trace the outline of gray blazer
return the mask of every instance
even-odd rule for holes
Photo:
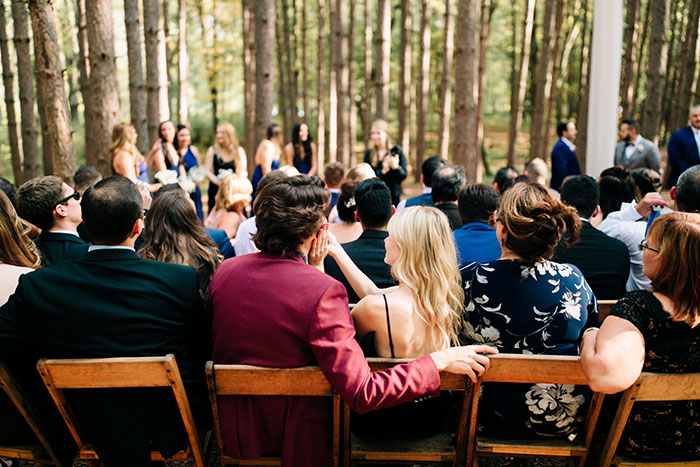
[[[625,156],[626,143],[624,140],[617,143],[615,150],[614,165],[619,165],[629,169],[634,169],[643,167],[647,167],[661,173],[661,160],[659,151],[657,147],[652,141],[642,138],[640,142],[637,146],[634,152],[628,160]]]

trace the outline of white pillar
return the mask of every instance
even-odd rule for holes
[[[623,0],[594,0],[593,35],[591,57],[591,74],[589,92],[589,102],[587,136],[586,173],[597,178],[603,170],[613,165],[615,145],[617,141],[618,99],[621,66],[623,27]]]

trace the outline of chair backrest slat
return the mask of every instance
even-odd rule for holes
[[[609,314],[613,307],[617,302],[617,300],[597,300],[599,315],[599,322],[602,322]]]
[[[451,390],[462,391],[466,390],[467,384],[467,377],[463,375],[459,375],[441,371],[440,376],[441,383],[440,388],[442,390]],[[367,360],[373,372],[380,371],[384,371],[398,365],[411,362],[414,359],[369,358]]]
[[[501,354],[490,357],[490,367],[481,378],[481,382],[497,382],[526,383],[535,382],[542,383],[587,385],[587,381],[580,364],[580,358],[576,356],[542,355]]]
[[[696,400],[700,399],[700,373],[673,374],[661,373],[653,373],[643,372],[640,378],[640,383],[639,389],[635,397],[635,401],[665,401]]]
[[[289,396],[332,396],[332,387],[318,367],[284,368],[268,368],[243,365],[214,365],[217,395],[239,395],[262,396],[284,395]]]

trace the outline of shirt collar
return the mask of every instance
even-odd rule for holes
[[[422,193],[423,194],[430,194],[432,192],[432,188],[430,187],[424,187]]]
[[[572,151],[575,151],[576,147],[571,141],[566,138],[567,137],[562,136],[561,139]]]
[[[48,233],[65,234],[75,235],[73,236],[79,237],[79,235],[77,232],[68,230],[50,230],[46,232]]]
[[[105,250],[128,250],[134,252],[136,251],[133,247],[114,245],[90,245],[89,249],[88,247],[88,252],[94,251]]]

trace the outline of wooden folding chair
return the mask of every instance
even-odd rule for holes
[[[599,465],[604,466],[614,465],[621,466],[670,466],[674,465],[693,466],[700,466],[700,460],[681,462],[657,462],[635,461],[619,456],[615,456],[616,450],[631,411],[635,402],[654,401],[671,401],[700,400],[700,373],[672,374],[643,372],[635,383],[623,393],[600,459]]]
[[[80,450],[80,458],[96,464],[99,459],[91,445],[84,442],[75,416],[67,401],[64,389],[144,388],[171,387],[191,446],[185,451],[181,451],[167,460],[193,460],[196,467],[202,467],[206,465],[191,409],[189,403],[174,355],[169,354],[163,357],[146,357],[89,359],[39,360],[37,367],[43,380]],[[152,461],[164,461],[163,456],[155,450],[151,456]]]
[[[402,463],[415,464],[426,463],[430,464],[443,463],[449,463],[457,467],[463,458],[466,440],[469,410],[468,405],[470,400],[469,393],[473,386],[466,376],[440,372],[441,391],[453,391],[467,393],[461,398],[462,405],[458,420],[456,434],[441,432],[420,440],[410,439],[376,439],[355,434],[351,432],[350,421],[350,407],[344,402],[343,433],[344,445],[348,447],[346,455],[345,465],[363,463]],[[382,371],[399,364],[410,362],[411,359],[368,358],[372,371]]]
[[[36,436],[40,444],[36,445],[6,446],[0,446],[0,457],[5,457],[14,459],[27,460],[44,463],[54,464],[60,467],[62,465],[55,454],[46,434],[45,423],[39,412],[21,387],[16,381],[4,363],[0,362],[0,387],[6,394]]]
[[[542,383],[588,385],[580,364],[580,358],[575,356],[526,355],[516,354],[500,354],[489,357],[490,367],[479,380],[472,394],[470,416],[469,439],[467,447],[467,466],[478,465],[478,455],[512,456],[545,456],[579,458],[578,465],[583,466],[589,450],[595,426],[601,409],[604,395],[597,393],[593,394],[583,431],[574,442],[558,439],[505,439],[484,437],[476,434],[480,384],[487,382],[514,383]]]
[[[218,396],[279,396],[324,397],[332,398],[333,404],[332,428],[333,434],[332,442],[333,466],[338,467],[340,460],[340,395],[335,392],[319,367],[284,368],[270,368],[246,365],[218,364],[209,361],[206,365],[206,373],[210,399],[214,420],[215,433],[219,449],[221,466],[230,465],[281,465],[281,458],[235,459],[225,453],[219,418]]]
[[[604,319],[608,316],[613,307],[617,302],[617,300],[598,300],[597,302],[599,314],[599,322],[602,323]]]

